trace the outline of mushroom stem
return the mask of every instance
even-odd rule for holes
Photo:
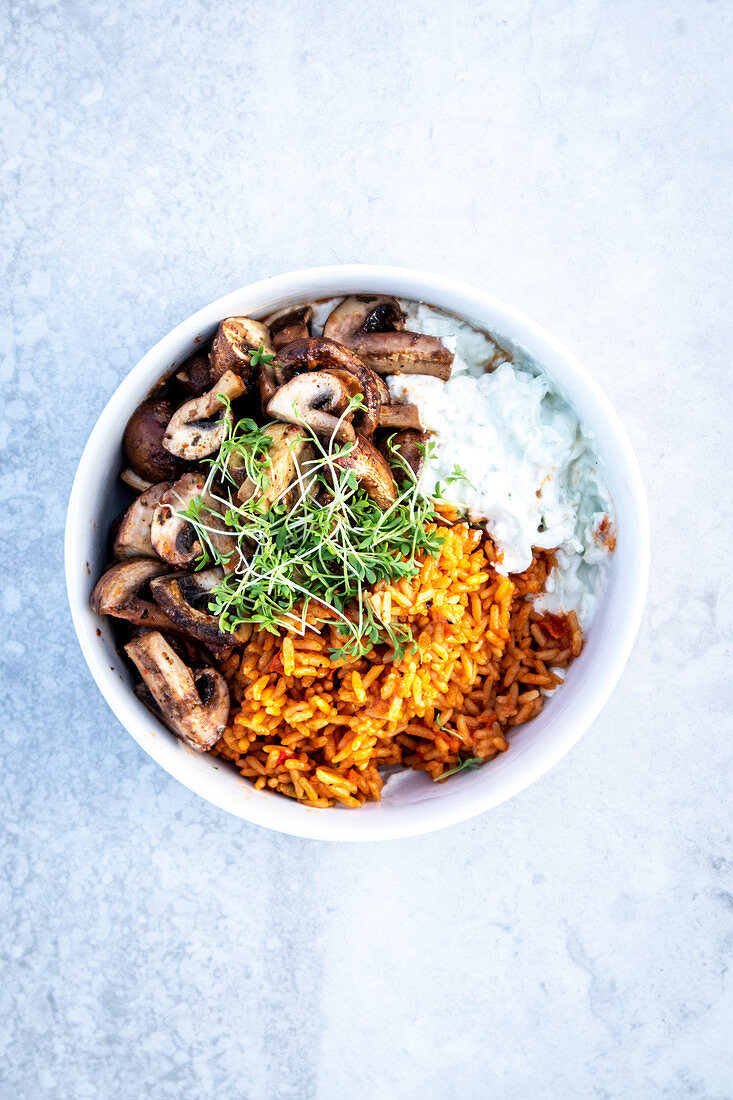
[[[343,300],[330,314],[324,327],[324,337],[337,341],[353,351],[370,367],[381,374],[402,373],[417,373],[434,375],[444,380],[449,377],[454,356],[439,338],[404,331],[404,315],[397,299],[383,297],[353,296]]]
[[[413,404],[384,405],[380,411],[379,428],[410,429],[421,431],[422,427],[417,406]]]
[[[425,374],[435,376],[445,381],[450,378],[454,354],[436,337],[405,331],[363,333],[354,337],[350,344],[355,353],[379,374]]]

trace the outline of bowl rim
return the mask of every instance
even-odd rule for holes
[[[344,264],[300,269],[250,283],[203,306],[163,336],[122,379],[96,420],[78,463],[68,503],[65,536],[65,575],[72,620],[88,668],[116,718],[151,757],[187,788],[223,810],[251,823],[307,839],[365,841],[422,835],[473,818],[519,793],[561,760],[592,724],[612,693],[629,658],[641,622],[648,583],[650,546],[648,509],[640,469],[626,431],[604,391],[577,358],[548,331],[519,310],[484,291],[454,279],[412,268],[366,264]],[[541,367],[547,357],[561,363],[571,402],[580,392],[610,433],[628,490],[630,514],[623,521],[636,567],[627,581],[624,617],[615,635],[604,640],[608,648],[605,671],[592,696],[579,687],[572,720],[563,734],[534,754],[525,769],[484,790],[474,785],[460,799],[435,801],[428,816],[407,813],[378,818],[361,812],[315,810],[265,792],[267,798],[236,801],[221,796],[215,783],[190,766],[190,753],[169,754],[161,737],[150,737],[150,716],[108,662],[100,639],[92,629],[88,604],[88,576],[84,576],[81,544],[91,520],[85,503],[95,458],[109,448],[107,432],[116,427],[115,445],[121,440],[119,407],[131,398],[140,401],[141,382],[155,365],[161,377],[175,360],[172,351],[185,337],[193,347],[196,336],[222,318],[242,310],[238,303],[243,297],[293,301],[359,292],[390,293],[426,302],[470,317],[474,310],[502,319],[491,327],[502,336],[502,324],[516,347],[529,347]],[[321,293],[306,290],[308,284],[327,289]],[[446,308],[445,298],[463,304]],[[266,313],[264,306],[251,312]]]

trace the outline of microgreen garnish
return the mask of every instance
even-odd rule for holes
[[[440,780],[445,779],[458,773],[465,770],[473,770],[481,766],[484,761],[483,758],[471,757],[464,760],[454,768],[444,772],[437,778]]]
[[[421,557],[438,555],[443,540],[438,531],[427,529],[436,516],[434,501],[423,497],[417,476],[392,448],[405,472],[395,502],[382,511],[362,489],[353,471],[341,469],[334,461],[348,454],[355,444],[337,442],[335,433],[326,441],[311,433],[313,457],[300,464],[291,448],[295,474],[292,481],[266,508],[258,501],[269,482],[271,437],[251,419],[228,425],[218,454],[212,459],[204,492],[206,508],[196,499],[182,515],[192,524],[205,551],[199,565],[222,565],[226,559],[211,541],[217,532],[233,535],[238,547],[238,565],[212,591],[208,608],[218,616],[222,629],[232,631],[245,622],[278,635],[283,628],[302,633],[316,610],[316,622],[335,624],[341,644],[331,651],[332,660],[346,662],[367,654],[379,643],[392,646],[395,662],[419,648],[407,626],[381,620],[373,590],[380,582],[391,583],[417,574]],[[233,487],[241,484],[243,473],[256,487],[251,499],[240,503]],[[356,396],[341,416],[343,420],[362,405],[362,397]]]
[[[449,485],[461,481],[465,481],[470,483],[467,472],[464,468],[457,464],[455,464],[452,472],[446,479],[444,484]]]
[[[270,354],[266,353],[264,343],[251,353],[250,360],[250,366],[255,367],[261,364],[270,365],[275,357],[274,353]]]
[[[457,464],[455,464],[450,474],[445,477],[444,481],[436,483],[434,491],[436,498],[444,498],[445,489],[452,485],[460,482],[464,482],[474,489],[474,487],[468,476],[466,470]]]
[[[237,488],[244,477],[250,478],[259,492],[268,486],[267,470],[271,464],[267,451],[273,440],[250,418],[241,418],[232,429],[227,430],[216,458],[202,460],[210,466],[214,475],[219,475],[225,482]],[[231,404],[228,398],[219,394],[219,398],[230,411]],[[235,478],[235,471],[239,472],[240,476]]]

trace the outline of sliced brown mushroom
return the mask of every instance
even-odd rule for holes
[[[216,649],[229,646],[244,645],[251,635],[252,627],[248,624],[242,624],[232,632],[220,630],[218,617],[208,610],[212,590],[224,579],[224,573],[219,567],[192,574],[177,574],[158,577],[151,582],[151,594],[172,622],[199,641]]]
[[[156,509],[164,495],[170,488],[170,482],[162,482],[146,490],[129,507],[123,515],[114,543],[114,557],[118,560],[145,557],[155,558],[158,554],[151,538],[151,530]]]
[[[271,355],[274,351],[269,330],[266,325],[246,317],[231,317],[223,320],[220,324],[213,342],[209,358],[212,383],[229,371],[237,372],[247,386],[254,375],[255,371],[250,362],[252,353],[264,345],[264,352]]]
[[[355,431],[348,419],[339,420],[354,393],[353,376],[341,371],[323,370],[297,375],[278,389],[267,405],[267,415],[287,423],[298,424],[309,427],[318,434],[331,436],[334,432],[339,441],[355,441]]]
[[[202,495],[206,478],[198,470],[184,474],[173,486],[169,486],[159,501],[152,520],[151,541],[155,552],[165,561],[174,566],[185,566],[193,563],[202,553],[202,546],[191,523],[177,513],[188,508],[194,500]]]
[[[239,501],[246,502],[256,497],[258,505],[264,512],[279,498],[287,510],[291,508],[299,487],[294,484],[300,473],[302,480],[302,492],[308,492],[310,480],[307,465],[316,456],[310,436],[300,427],[289,423],[273,423],[264,430],[272,441],[267,450],[269,462],[266,472],[268,483],[262,492],[250,478],[245,479],[238,492]]]
[[[353,375],[358,382],[363,398],[364,408],[356,413],[353,419],[355,429],[359,435],[371,436],[378,426],[380,410],[385,398],[389,403],[389,391],[380,377],[347,348],[331,340],[320,338],[311,338],[294,341],[281,351],[276,362],[276,375],[281,384],[303,370],[341,370]]]
[[[170,454],[189,460],[197,461],[209,455],[218,449],[224,437],[226,423],[231,421],[231,413],[224,409],[220,396],[234,400],[244,392],[245,388],[241,378],[232,371],[227,371],[218,379],[207,393],[182,405],[172,416],[163,436],[163,445]]]
[[[422,424],[417,406],[413,404],[396,404],[383,406],[380,412],[379,425],[382,428],[407,429],[422,430]]]
[[[175,628],[158,604],[143,598],[140,594],[146,585],[166,572],[169,567],[160,561],[142,558],[117,563],[104,573],[94,588],[90,601],[91,609],[99,614],[104,614],[123,619],[140,626],[147,626],[153,629],[168,630]]]
[[[331,368],[345,369],[357,374],[364,366],[347,347],[332,340],[321,337],[312,337],[295,340],[282,349],[277,355],[276,362],[280,379],[285,382],[296,373],[306,370],[317,370]]]
[[[174,412],[172,402],[160,392],[143,401],[129,419],[123,436],[123,446],[130,466],[135,474],[153,484],[166,480],[173,480],[181,474],[185,468],[184,463],[163,445],[164,435]]]
[[[359,333],[392,331],[404,329],[404,315],[398,300],[392,297],[360,295],[347,297],[331,312],[324,326],[324,337],[350,347],[350,340]]]
[[[213,668],[203,668],[194,672],[185,664],[162,634],[152,630],[129,642],[125,647],[126,652],[138,670],[163,719],[170,729],[195,751],[204,752],[213,746],[226,728],[230,702],[229,690],[222,675]]]
[[[203,553],[203,548],[194,526],[179,513],[187,509],[198,497],[202,502],[199,512],[200,521],[206,526],[209,540],[225,561],[225,572],[234,571],[238,560],[236,537],[225,529],[222,518],[215,512],[215,503],[205,489],[206,479],[200,471],[194,471],[186,474],[170,487],[158,504],[153,518],[151,536],[152,545],[159,556],[172,565],[180,567],[193,564]]]
[[[141,493],[152,487],[153,483],[149,480],[138,475],[133,469],[128,467],[121,472],[120,478],[123,482],[135,491]]]
[[[334,459],[334,464],[340,468],[354,473],[361,486],[378,507],[386,511],[397,497],[397,488],[389,464],[381,453],[368,440],[359,438],[353,448],[346,454]]]
[[[276,352],[296,340],[309,337],[313,311],[309,305],[295,310],[291,309],[269,318],[267,322],[273,346]]]
[[[419,373],[433,375],[448,380],[454,356],[439,338],[404,331],[404,315],[398,302],[395,298],[360,296],[353,296],[343,300],[330,314],[324,327],[324,337],[339,342],[353,351],[369,366],[380,374],[401,373]]]
[[[420,474],[425,460],[424,449],[430,438],[428,433],[418,430],[409,429],[396,432],[386,437],[380,445],[380,451],[394,470],[399,479],[403,479],[406,472],[403,463],[408,465],[417,478]]]

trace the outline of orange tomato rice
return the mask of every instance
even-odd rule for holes
[[[379,618],[408,627],[419,648],[396,662],[390,647],[378,645],[364,658],[333,662],[328,653],[344,643],[333,625],[278,637],[266,631],[255,632],[244,650],[234,653],[221,665],[232,692],[230,723],[213,751],[231,762],[259,789],[266,787],[316,808],[340,804],[351,808],[381,797],[383,768],[397,765],[423,770],[436,780],[470,756],[487,760],[509,749],[509,731],[538,714],[546,693],[563,681],[553,670],[564,668],[581,650],[582,638],[576,615],[558,616],[536,613],[527,597],[541,590],[553,561],[550,553],[537,552],[529,571],[506,578],[495,571],[495,550],[488,536],[445,509],[439,531],[445,540],[437,556],[422,559],[417,576],[376,586],[369,597]]]

